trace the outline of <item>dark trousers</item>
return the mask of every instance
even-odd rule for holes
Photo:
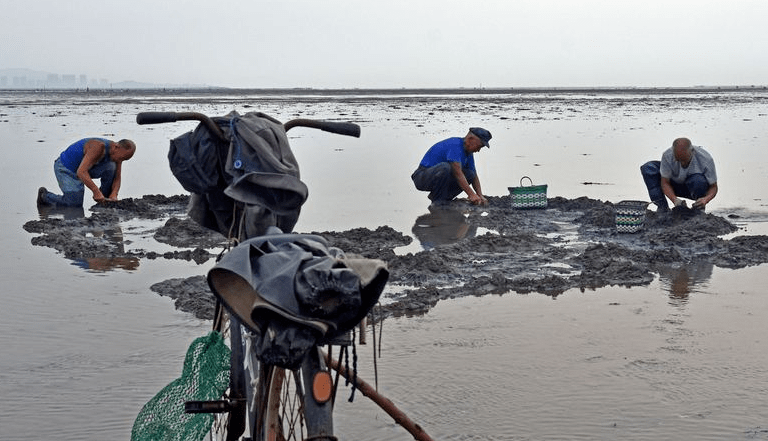
[[[429,191],[429,199],[433,201],[450,201],[460,194],[462,190],[452,172],[451,164],[447,162],[443,162],[431,167],[425,167],[419,166],[411,177],[417,189],[421,191]],[[463,172],[470,186],[475,178],[476,174],[473,170],[463,168]]]
[[[661,188],[660,161],[649,161],[640,167],[641,174],[647,187],[649,196],[652,202],[662,209],[669,206]],[[676,196],[694,200],[704,197],[710,186],[703,174],[692,174],[687,177],[684,183],[678,183],[671,181],[672,187]]]

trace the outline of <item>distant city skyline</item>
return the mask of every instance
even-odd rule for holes
[[[24,68],[0,68],[0,89],[82,89],[137,88],[182,87],[209,87],[205,85],[197,85],[141,82],[125,79],[118,81],[112,81],[107,78],[92,78],[86,73],[63,73],[40,71]]]
[[[0,69],[0,88],[18,88],[22,89],[31,88],[68,88],[109,87],[110,83],[108,79],[102,78],[89,78],[87,74],[83,73],[76,74],[66,73],[53,73],[30,70],[31,69]]]

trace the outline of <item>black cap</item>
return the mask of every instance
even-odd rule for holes
[[[481,140],[484,146],[489,147],[489,142],[492,137],[491,133],[487,130],[482,128],[477,127],[473,127],[468,130],[476,136]]]

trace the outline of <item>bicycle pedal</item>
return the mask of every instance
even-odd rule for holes
[[[210,401],[185,401],[185,413],[223,413],[232,411],[236,406],[236,402],[232,400],[214,400]]]

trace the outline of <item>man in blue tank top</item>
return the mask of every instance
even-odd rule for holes
[[[100,138],[84,138],[74,143],[64,150],[54,162],[54,170],[56,178],[63,194],[59,195],[50,192],[43,186],[38,191],[37,203],[41,206],[55,206],[59,207],[76,206],[83,206],[85,186],[93,193],[93,200],[98,203],[117,200],[118,193],[121,185],[121,172],[122,162],[130,159],[134,154],[136,147],[133,141],[125,139],[116,142]],[[99,187],[94,183],[94,179],[100,179]]]
[[[489,147],[489,141],[492,137],[489,131],[482,128],[472,127],[464,138],[454,137],[438,142],[427,151],[416,170],[411,177],[417,189],[421,191],[429,191],[429,199],[435,202],[449,201],[453,199],[463,191],[467,194],[470,203],[477,205],[485,205],[489,202],[482,193],[480,181],[476,171],[473,155],[483,147]]]

